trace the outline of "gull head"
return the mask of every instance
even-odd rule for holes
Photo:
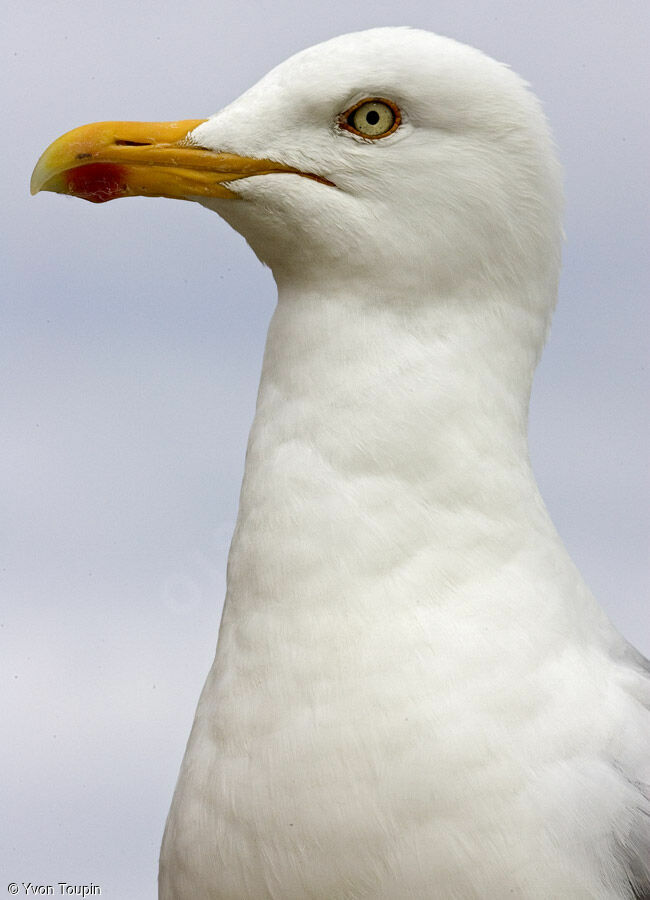
[[[99,202],[131,195],[164,196],[196,201],[218,213],[246,238],[260,259],[272,268],[277,281],[340,283],[369,295],[388,286],[413,296],[425,282],[429,295],[474,295],[489,285],[491,290],[534,295],[550,315],[559,265],[561,176],[541,106],[523,81],[506,66],[461,43],[417,29],[388,27],[344,35],[300,52],[271,71],[241,97],[210,118],[167,123],[104,122],[76,129],[55,141],[41,157],[32,177],[32,191],[51,190]]]

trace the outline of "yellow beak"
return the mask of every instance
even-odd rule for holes
[[[186,120],[166,123],[104,122],[83,126],[66,133],[51,144],[39,159],[31,178],[31,194],[44,190],[68,194],[98,203],[122,197],[140,195],[187,199],[206,197],[235,198],[236,194],[226,188],[227,183],[250,176],[277,173],[294,173],[331,185],[328,180],[270,160],[248,158],[226,153],[218,153],[195,145],[187,136],[205,120]]]

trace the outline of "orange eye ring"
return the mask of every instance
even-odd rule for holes
[[[338,116],[337,124],[340,128],[367,140],[376,140],[386,137],[395,132],[401,123],[402,117],[399,107],[392,101],[385,98],[372,97],[362,99]]]

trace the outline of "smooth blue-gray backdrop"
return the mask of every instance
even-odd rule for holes
[[[645,0],[519,0],[356,0],[168,3],[150,0],[61,0],[57,3],[11,2],[0,36],[3,58],[2,312],[0,321],[1,521],[2,810],[0,894],[10,881],[94,883],[115,900],[154,898],[159,841],[196,701],[213,655],[224,588],[224,573],[266,328],[274,303],[274,283],[240,238],[215,216],[191,203],[138,199],[97,206],[50,194],[29,198],[27,182],[38,155],[53,138],[78,124],[101,119],[177,119],[211,114],[291,53],[333,35],[382,24],[410,24],[449,34],[507,62],[531,82],[549,114],[567,173],[566,249],[559,310],[535,387],[531,419],[531,457],[557,527],[593,589],[624,633],[648,653],[650,644],[644,552],[647,433],[642,430],[645,306],[648,281],[648,5]]]

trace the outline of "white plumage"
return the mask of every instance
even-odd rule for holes
[[[200,700],[166,828],[159,871],[161,900],[504,900],[602,900],[650,898],[650,684],[646,661],[618,635],[590,594],[560,541],[539,495],[528,459],[526,429],[531,381],[555,304],[560,256],[561,178],[546,123],[536,99],[508,68],[455,41],[410,29],[384,28],[341,37],[300,53],[278,67],[232,105],[192,130],[185,146],[278,162],[319,179],[286,171],[258,174],[228,184],[237,199],[203,199],[242,233],[276,277],[279,297],[269,334],[228,573],[228,591],[215,661]],[[390,102],[402,117],[398,128],[380,139],[354,134],[344,116],[365,98]]]
[[[341,37],[296,55],[191,135],[202,147],[277,160],[329,179],[337,188],[293,176],[254,177],[232,184],[242,202],[210,201],[273,269],[280,296],[269,334],[229,567],[228,592],[215,662],[203,692],[168,822],[161,858],[161,893],[164,900],[195,897],[229,900],[525,898],[587,900],[650,896],[649,694],[645,662],[615,631],[589,593],[556,534],[536,487],[527,456],[526,427],[530,385],[555,302],[560,253],[561,177],[540,106],[517,75],[472,49],[422,31],[388,28]],[[390,98],[405,117],[395,134],[372,142],[337,128],[337,115],[365,97]]]

